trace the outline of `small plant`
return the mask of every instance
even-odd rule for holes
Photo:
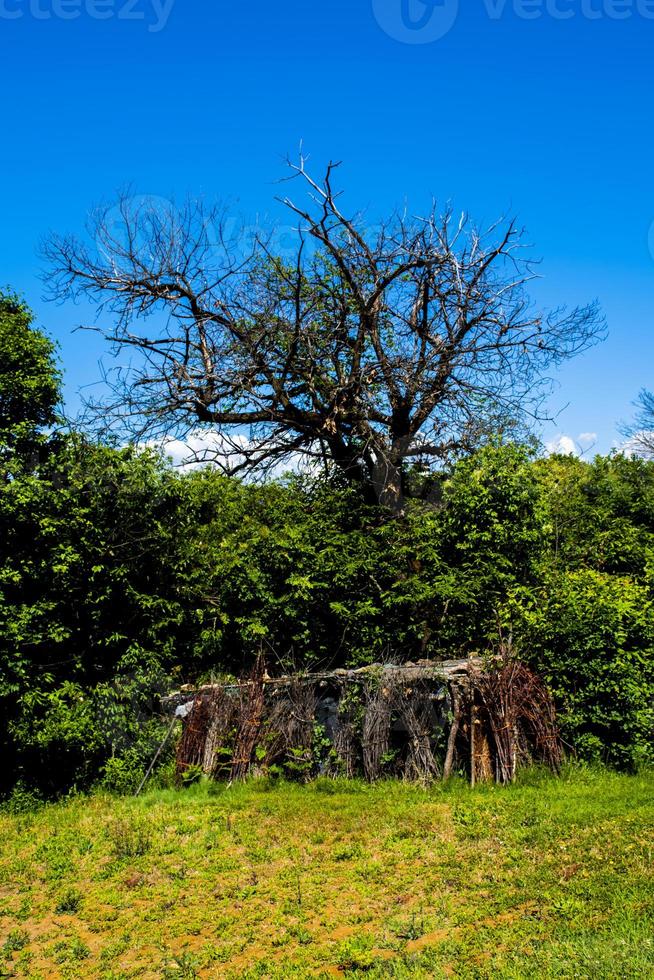
[[[469,805],[466,806],[456,805],[453,808],[453,820],[457,828],[459,835],[463,837],[477,838],[483,835],[486,829],[487,821],[486,814]]]
[[[393,766],[397,759],[399,753],[397,749],[390,749],[383,753],[380,759],[380,764],[383,769],[387,769]]]
[[[417,919],[415,913],[413,913],[407,925],[400,930],[397,934],[399,938],[408,941],[412,941],[417,939],[424,935],[425,929],[423,918]]]
[[[25,786],[22,782],[18,782],[14,787],[10,795],[0,808],[0,812],[4,811],[12,815],[29,814],[34,812],[44,806],[43,800],[38,793]]]
[[[197,966],[197,961],[189,954],[185,952],[173,958],[172,963],[164,966],[162,970],[162,980],[194,980],[198,977]]]
[[[290,928],[290,934],[300,946],[310,945],[313,941],[313,937],[309,930],[307,930],[303,925],[297,925]]]
[[[199,782],[203,775],[203,768],[199,765],[189,765],[184,771],[181,777],[181,782],[184,787],[189,787]]]
[[[118,860],[142,856],[150,850],[152,838],[150,828],[145,822],[138,820],[129,821],[122,819],[110,824],[106,831],[111,843],[113,855]]]
[[[115,756],[108,759],[104,766],[102,784],[104,788],[118,795],[129,795],[134,793],[140,785],[144,775],[144,769],[143,764],[137,753],[133,751],[121,756]]]
[[[348,861],[360,858],[364,855],[364,851],[360,843],[355,842],[346,844],[334,850],[333,855],[334,860],[339,862]]]
[[[214,765],[213,770],[215,779],[228,778],[231,772],[233,757],[233,743],[236,736],[236,732],[230,732],[228,736],[228,744],[217,747],[214,751]]]
[[[74,889],[69,889],[62,894],[55,908],[56,914],[76,914],[80,909],[82,901],[82,897],[80,893]]]
[[[64,879],[74,870],[74,866],[76,838],[68,834],[55,832],[39,846],[37,851],[39,858],[45,866],[46,880],[55,882]]]
[[[26,946],[29,939],[28,933],[24,930],[16,929],[11,931],[0,949],[1,954],[5,958],[9,957],[12,953],[21,951]]]
[[[361,940],[355,939],[350,939],[341,944],[338,955],[338,970],[344,973],[348,973],[358,971],[368,971],[372,969],[374,965],[374,954],[371,949],[367,948]]]
[[[305,781],[309,779],[312,773],[314,765],[314,760],[311,751],[304,748],[289,748],[286,759],[284,763],[284,773],[291,779],[296,779],[301,781]]]
[[[86,959],[90,956],[90,949],[79,937],[75,937],[69,941],[62,941],[57,943],[54,948],[55,956],[55,962],[61,964],[80,961]]]
[[[314,792],[326,795],[334,795],[336,792],[336,787],[333,779],[324,776],[320,776],[314,781],[313,786]]]
[[[350,685],[346,689],[339,702],[338,708],[339,720],[350,723],[358,732],[362,728],[365,712],[365,706],[362,692],[360,688],[354,685]]]

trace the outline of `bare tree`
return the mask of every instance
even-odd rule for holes
[[[512,221],[501,221],[484,231],[449,210],[439,217],[434,205],[424,218],[397,213],[371,230],[362,214],[345,215],[333,185],[336,164],[330,164],[322,181],[314,180],[301,157],[287,179],[303,182],[307,203],[282,198],[298,225],[298,246],[292,262],[278,257],[267,238],[258,235],[247,255],[227,240],[225,214],[191,200],[179,209],[144,210],[123,196],[116,209],[99,208],[92,216],[89,230],[98,250],[73,237],[52,237],[44,249],[54,272],[49,282],[55,299],[90,297],[110,325],[102,330],[121,358],[131,351],[130,361],[110,374],[112,397],[100,407],[104,418],[131,430],[137,438],[178,435],[204,424],[219,432],[222,462],[234,471],[274,465],[298,453],[336,467],[393,511],[402,510],[404,476],[412,463],[430,464],[476,446],[484,434],[539,417],[553,383],[547,373],[564,360],[584,350],[604,333],[596,304],[544,314],[533,307],[525,288],[534,275],[521,232]]]
[[[623,427],[623,433],[628,439],[625,450],[639,456],[650,459],[654,459],[654,392],[644,389],[640,393],[636,402],[637,412],[635,422],[628,426]]]

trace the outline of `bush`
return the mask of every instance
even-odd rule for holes
[[[582,759],[604,762],[633,770],[654,760],[654,620],[650,589],[627,578],[586,569],[551,575],[542,589],[535,593],[525,592],[513,603],[511,620],[521,645],[522,653],[547,681],[557,701],[564,736]]]
[[[21,780],[8,806],[27,809],[72,789],[85,790],[97,783],[116,794],[134,793],[167,730],[159,716],[159,695],[179,683],[217,674],[247,672],[262,646],[275,670],[304,670],[316,665],[356,666],[376,661],[455,657],[486,650],[502,619],[532,665],[548,678],[557,699],[566,736],[580,756],[634,768],[652,759],[652,598],[654,594],[654,464],[617,457],[598,458],[591,464],[564,456],[536,460],[529,450],[513,445],[490,445],[431,478],[431,499],[408,498],[405,516],[393,521],[362,501],[356,490],[331,480],[292,479],[263,485],[245,484],[208,470],[177,476],[152,453],[90,445],[76,436],[60,440],[36,472],[17,472],[0,492],[0,751],[6,763],[0,775],[0,795]],[[316,745],[312,758],[290,755],[282,772],[299,779],[327,760]],[[171,784],[172,742],[158,761],[154,782]]]
[[[69,889],[60,896],[55,909],[56,914],[75,914],[80,910],[82,902],[82,897],[80,893],[73,889]]]
[[[111,757],[105,764],[102,770],[101,786],[111,792],[121,795],[127,795],[135,793],[141,783],[146,771],[142,763],[139,753],[135,750],[129,750],[124,755]]]
[[[41,808],[44,804],[43,798],[36,790],[29,788],[21,781],[16,783],[7,799],[3,803],[1,809],[9,814],[16,815],[31,813]]]
[[[144,855],[150,850],[152,842],[152,831],[150,825],[143,819],[133,818],[131,819],[119,819],[111,823],[107,829],[107,835],[109,839],[113,856],[117,860],[139,857]]]

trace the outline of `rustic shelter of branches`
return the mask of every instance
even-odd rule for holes
[[[426,661],[399,666],[387,665],[269,679],[259,662],[251,676],[238,683],[205,686],[195,691],[180,692],[164,699],[164,710],[185,716],[177,754],[177,769],[180,780],[190,771],[218,779],[236,780],[255,773],[273,773],[306,780],[319,774],[353,776],[360,775],[372,781],[388,775],[425,783],[463,771],[473,783],[488,780],[510,783],[520,767],[537,761],[557,771],[563,756],[552,699],[540,679],[521,662],[500,660],[485,665],[477,659],[436,663]]]

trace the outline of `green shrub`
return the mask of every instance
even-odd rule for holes
[[[514,445],[490,445],[430,478],[434,491],[429,501],[408,498],[405,516],[391,521],[339,481],[296,479],[254,486],[204,470],[179,477],[154,454],[90,444],[79,435],[57,441],[38,469],[20,469],[0,489],[0,750],[4,761],[0,784],[6,807],[29,810],[43,800],[99,783],[113,794],[133,794],[167,730],[159,715],[159,695],[179,682],[246,672],[263,645],[274,670],[305,670],[320,663],[346,667],[374,661],[453,657],[486,650],[503,620],[529,661],[547,677],[556,696],[566,737],[581,757],[633,768],[651,761],[652,601],[654,594],[654,464],[612,455],[588,463],[566,457],[534,460],[531,451]],[[313,751],[294,753],[267,772],[301,780],[316,772],[339,772],[339,763],[317,731]],[[172,739],[151,778],[155,785],[172,785]],[[359,724],[356,704],[342,706],[351,724]],[[220,764],[225,771],[231,766],[231,749],[225,744]]]
[[[20,951],[25,948],[29,940],[29,935],[25,930],[19,929],[14,929],[9,934],[0,948],[0,954],[4,957],[9,957],[12,953]]]
[[[631,769],[654,761],[654,619],[650,589],[628,578],[585,569],[551,575],[543,588],[536,593],[524,593],[512,605],[512,622],[520,641],[521,654],[546,678],[558,704],[564,737],[581,757],[590,761],[600,761]]]
[[[44,805],[43,799],[37,790],[26,787],[22,781],[19,781],[13,788],[7,798],[2,805],[1,809],[11,814],[22,814],[34,812]]]
[[[135,817],[129,819],[117,819],[107,827],[107,833],[110,843],[113,857],[117,860],[140,857],[148,853],[152,844],[152,831],[150,825],[143,819]]]
[[[75,914],[80,910],[82,902],[82,897],[79,891],[72,889],[67,889],[60,897],[56,905],[55,910],[56,914]]]
[[[146,772],[138,752],[131,750],[120,756],[115,756],[107,760],[102,769],[101,785],[108,790],[119,795],[126,795],[133,794],[138,788]]]
[[[203,770],[201,765],[197,765],[193,764],[186,767],[181,777],[181,782],[184,787],[190,787],[200,782],[203,776]]]

